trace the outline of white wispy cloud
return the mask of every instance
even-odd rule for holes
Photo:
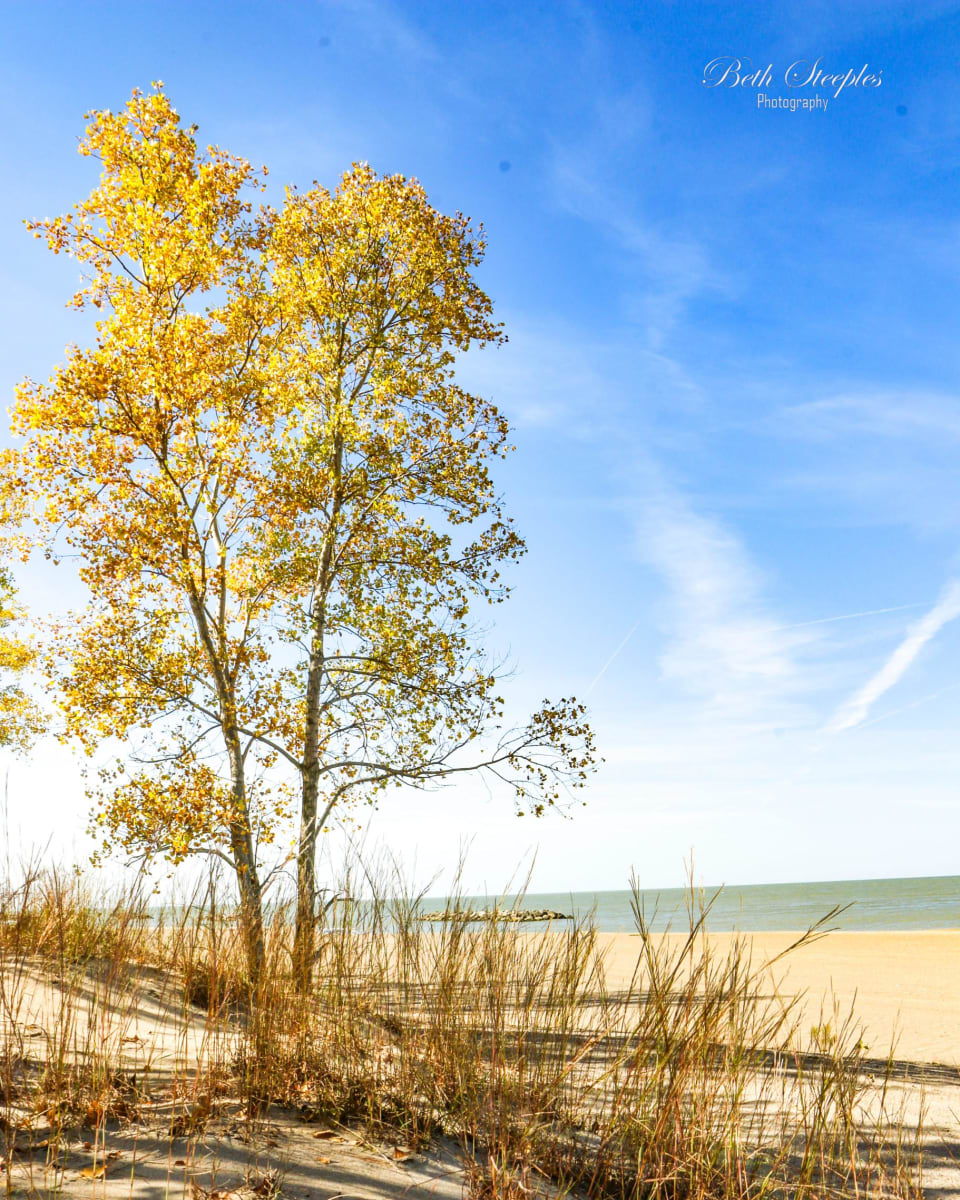
[[[640,557],[655,569],[670,589],[664,620],[666,644],[660,658],[661,675],[685,691],[695,693],[729,715],[753,716],[776,723],[785,717],[785,705],[792,705],[804,683],[795,652],[814,638],[813,634],[786,630],[766,610],[763,598],[763,579],[737,535],[716,519],[697,513],[682,495],[664,490],[645,506],[638,524],[637,549]]]
[[[947,584],[933,608],[921,618],[909,626],[905,637],[878,671],[856,692],[841,705],[826,726],[827,731],[836,733],[856,727],[865,721],[874,703],[889,690],[896,685],[913,663],[925,645],[949,622],[960,616],[960,579],[955,579]]]
[[[509,341],[505,346],[472,351],[461,356],[457,376],[463,385],[496,402],[518,426],[530,427],[561,427],[577,436],[594,424],[601,408],[607,418],[616,401],[616,390],[608,374],[607,365],[623,353],[617,346],[588,340],[574,327],[559,321],[549,323],[531,320],[526,314],[502,310],[499,314],[509,332]]]
[[[683,317],[688,301],[706,291],[723,290],[725,284],[717,270],[708,260],[704,247],[683,230],[670,229],[645,218],[636,212],[636,204],[621,198],[604,178],[601,167],[586,165],[579,150],[566,148],[556,151],[552,165],[552,179],[558,204],[567,211],[604,230],[637,268],[631,275],[632,282],[625,290],[625,303],[633,316],[645,330],[649,349],[658,350]]]
[[[435,63],[442,59],[438,49],[422,28],[415,25],[399,7],[388,0],[334,0],[332,8],[355,26],[360,28],[370,43],[380,48],[384,48],[413,64],[422,66],[426,63]]]
[[[956,461],[960,435],[960,399],[949,392],[907,387],[878,388],[865,385],[833,390],[810,401],[782,405],[770,419],[767,431],[778,439],[785,469],[778,473],[775,485],[780,493],[795,489],[811,497],[813,505],[829,505],[832,520],[921,530],[926,535],[960,528],[960,497],[956,485]],[[823,387],[815,380],[803,380],[802,391],[814,394]]]
[[[458,377],[463,386],[494,401],[518,427],[560,428],[575,438],[588,437],[608,447],[619,442],[618,455],[633,456],[633,443],[649,444],[652,436],[651,425],[657,411],[700,407],[704,393],[679,364],[667,355],[637,347],[634,338],[587,336],[576,324],[558,318],[538,319],[523,311],[504,309],[497,311],[510,335],[505,346],[470,351],[459,358]],[[643,395],[643,410],[637,405],[637,395]],[[631,434],[624,431],[628,421],[634,426]]]
[[[653,101],[639,87],[625,91],[600,87],[582,113],[578,130],[559,139],[551,137],[546,177],[557,206],[599,230],[618,247],[623,269],[622,303],[634,324],[645,330],[647,350],[659,351],[670,334],[684,321],[688,301],[706,292],[727,290],[729,282],[708,255],[706,247],[682,218],[653,217],[641,193],[623,186],[623,158],[656,153],[650,142],[654,110]],[[605,74],[597,61],[593,77],[601,79]]]
[[[787,407],[782,414],[793,428],[817,440],[832,439],[857,434],[889,439],[941,443],[960,440],[960,413],[956,396],[912,389],[849,391]]]

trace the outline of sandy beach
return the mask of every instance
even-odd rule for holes
[[[866,1058],[876,1065],[891,1053],[895,1062],[893,1090],[901,1104],[904,1127],[913,1126],[922,1118],[925,1165],[922,1192],[925,1200],[955,1200],[960,1194],[960,930],[833,932],[773,963],[801,934],[794,932],[757,932],[743,935],[750,947],[755,967],[770,963],[771,991],[788,1000],[797,997],[801,1037],[838,1011],[842,1020],[853,1007],[857,1024],[862,1027]],[[637,964],[639,934],[600,934],[610,986],[627,987]],[[723,957],[736,936],[729,933],[707,934],[711,952]],[[678,945],[684,938],[679,934],[654,935]]]
[[[797,950],[771,967],[771,980],[785,997],[803,994],[804,1025],[820,1023],[821,1005],[828,1020],[835,1000],[844,1016],[853,1004],[872,1057],[885,1058],[896,1036],[896,1060],[960,1067],[960,930],[897,932],[835,932]],[[600,934],[607,958],[610,984],[625,987],[635,967],[640,939],[634,934]],[[755,967],[772,961],[801,935],[789,931],[744,934],[751,946]],[[718,933],[707,935],[716,952],[723,954],[733,941],[733,934]],[[658,936],[679,942],[679,933]]]

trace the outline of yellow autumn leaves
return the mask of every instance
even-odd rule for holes
[[[496,495],[489,464],[509,452],[507,421],[494,405],[455,383],[457,354],[504,340],[489,299],[473,278],[484,253],[483,235],[465,216],[439,214],[418,182],[355,164],[335,189],[288,190],[279,211],[261,202],[262,174],[217,148],[201,149],[160,88],[133,96],[122,111],[92,113],[80,152],[100,161],[100,183],[69,214],[29,225],[54,251],[78,258],[87,276],[73,302],[102,310],[92,345],[71,349],[48,383],[23,382],[12,417],[18,444],[0,460],[0,504],[6,519],[50,555],[70,548],[91,595],[87,608],[51,632],[44,662],[66,725],[91,750],[108,737],[142,744],[137,775],[107,776],[98,792],[100,833],[109,844],[177,860],[195,852],[224,855],[237,870],[255,956],[260,904],[258,845],[274,836],[299,793],[298,864],[303,921],[312,909],[315,841],[336,807],[395,785],[426,786],[459,770],[490,770],[535,811],[556,801],[563,785],[580,786],[593,760],[591,733],[575,700],[549,704],[519,730],[503,729],[496,673],[475,637],[475,607],[505,598],[501,569],[525,548]]]
[[[9,747],[22,750],[28,748],[34,737],[43,727],[42,716],[37,707],[17,682],[17,678],[34,660],[37,652],[13,632],[22,613],[15,599],[15,592],[10,575],[0,568],[0,682],[0,747]]]

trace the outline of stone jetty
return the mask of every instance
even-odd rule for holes
[[[504,910],[492,909],[476,910],[455,909],[443,911],[419,914],[417,919],[421,921],[436,922],[454,921],[467,922],[493,921],[512,922],[539,922],[575,919],[570,915],[555,911],[542,909],[518,909]]]

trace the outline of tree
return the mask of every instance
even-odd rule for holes
[[[243,193],[255,180],[250,166],[215,149],[204,159],[160,91],[148,97],[135,93],[123,114],[95,113],[80,150],[102,161],[101,183],[73,213],[29,226],[57,252],[71,252],[91,273],[72,304],[107,309],[91,349],[74,348],[47,386],[25,382],[19,389],[12,423],[25,442],[6,456],[5,498],[10,505],[26,494],[43,498],[34,515],[37,541],[51,554],[75,554],[93,599],[86,611],[55,630],[46,663],[59,689],[68,734],[76,734],[90,752],[105,736],[123,738],[137,728],[153,730],[156,762],[127,773],[123,761],[101,782],[104,826],[127,846],[178,861],[194,851],[224,856],[237,873],[251,970],[262,960],[261,893],[255,844],[258,828],[271,829],[270,799],[247,788],[240,693],[252,648],[243,623],[258,629],[263,612],[243,579],[244,555],[263,523],[243,519],[265,483],[273,413],[260,369],[266,321],[252,308],[257,295],[245,284],[264,233]],[[200,756],[204,721],[219,734],[226,772]],[[187,305],[210,297],[216,299],[197,311]]]
[[[590,762],[590,733],[576,702],[547,703],[523,729],[509,731],[482,755],[463,757],[470,746],[503,715],[492,664],[478,651],[470,624],[471,602],[503,600],[499,568],[524,550],[494,491],[487,463],[508,452],[508,423],[494,406],[455,385],[455,351],[503,340],[487,297],[471,277],[485,246],[463,216],[444,217],[429,206],[421,185],[398,177],[382,179],[363,165],[346,174],[335,194],[317,186],[306,195],[289,193],[268,245],[275,294],[288,325],[278,344],[279,378],[303,424],[292,446],[296,469],[280,471],[293,511],[310,516],[302,523],[283,602],[283,634],[305,653],[287,697],[302,732],[297,764],[302,780],[297,932],[298,964],[307,973],[312,950],[316,839],[332,809],[352,792],[374,794],[393,783],[421,786],[466,770],[495,772],[538,811],[558,798],[561,780],[582,781]],[[275,539],[267,550],[271,564],[285,561],[287,547]]]
[[[237,872],[251,974],[255,979],[263,953],[259,844],[275,838],[299,796],[297,966],[306,982],[312,960],[316,838],[336,806],[357,795],[370,799],[390,784],[424,786],[462,770],[493,771],[536,813],[555,801],[564,782],[579,786],[592,763],[592,737],[575,700],[545,705],[522,729],[504,730],[494,668],[475,643],[470,605],[505,597],[498,569],[524,548],[496,499],[487,464],[508,451],[506,422],[493,406],[455,385],[455,353],[503,339],[487,298],[471,276],[484,251],[482,236],[463,216],[445,217],[431,208],[419,183],[354,166],[335,191],[289,192],[279,213],[244,198],[259,183],[249,164],[212,147],[203,155],[159,88],[149,97],[135,92],[123,113],[95,112],[80,150],[102,161],[101,183],[72,214],[30,226],[57,252],[68,251],[89,266],[90,278],[72,302],[105,308],[94,348],[73,350],[47,386],[28,381],[19,388],[13,426],[25,441],[6,457],[6,495],[40,494],[35,538],[49,553],[74,552],[93,598],[86,612],[54,632],[47,660],[72,734],[91,750],[106,737],[143,736],[135,764],[120,759],[99,781],[100,824],[107,843],[176,861],[196,852],[223,857]],[[493,746],[470,753],[493,728]]]

